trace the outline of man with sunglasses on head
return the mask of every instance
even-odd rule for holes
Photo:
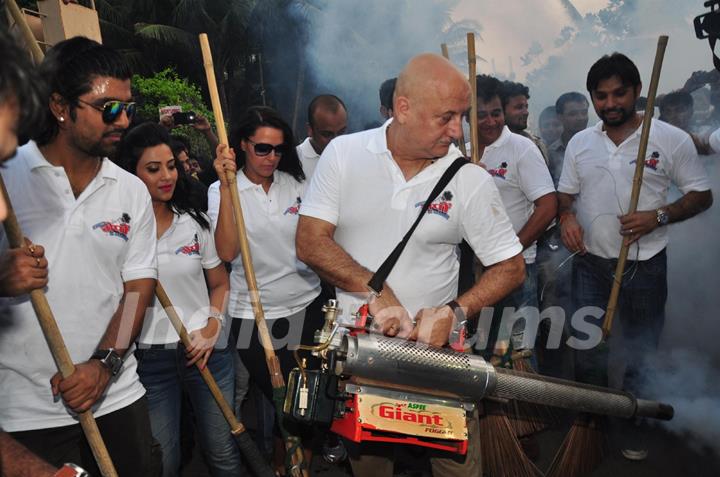
[[[152,454],[152,439],[144,392],[136,373],[136,361],[129,349],[141,328],[144,313],[152,298],[157,273],[155,220],[147,187],[106,158],[112,156],[135,111],[130,88],[130,71],[120,54],[87,38],[78,37],[61,42],[49,50],[39,70],[48,83],[45,123],[2,172],[22,230],[33,244],[42,244],[48,264],[46,295],[76,370],[66,379],[58,373],[26,293],[21,291],[4,303],[9,308],[0,325],[0,426],[28,448],[56,466],[69,461],[77,463],[94,475],[101,475],[78,423],[77,413],[92,410],[119,476],[156,475],[160,461]],[[12,283],[0,283],[1,290],[13,290]],[[30,254],[40,246],[29,245]]]
[[[329,94],[324,94],[315,97],[310,103],[308,109],[307,138],[296,147],[306,178],[310,180],[321,155],[332,139],[347,132],[347,111],[343,102],[339,97]]]

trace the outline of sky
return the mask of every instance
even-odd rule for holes
[[[602,54],[612,52],[595,49],[596,55],[589,57],[588,45],[567,44],[560,48],[554,45],[562,28],[573,24],[560,0],[461,0],[453,12],[453,20],[472,19],[483,25],[482,40],[477,42],[476,51],[487,62],[478,62],[478,71],[488,73],[496,73],[507,76],[511,73],[510,60],[517,80],[523,81],[529,72],[543,65],[551,54],[561,54],[566,57],[577,56],[573,69],[559,72],[556,79],[557,91],[544,91],[540,93],[545,102],[562,93],[561,88],[583,90],[585,75],[591,63]],[[637,9],[631,21],[636,30],[636,35],[612,46],[626,54],[636,62],[643,78],[649,78],[655,51],[657,37],[661,34],[668,34],[670,38],[659,89],[660,93],[681,87],[693,71],[712,69],[711,54],[707,41],[695,39],[693,17],[707,11],[702,0],[637,0]],[[575,7],[583,16],[589,13],[596,13],[609,4],[608,0],[571,0]],[[524,68],[520,60],[534,42],[538,42],[544,51],[529,65]],[[495,70],[491,64],[494,58]]]

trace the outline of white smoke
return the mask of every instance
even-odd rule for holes
[[[348,106],[351,125],[355,130],[369,121],[380,121],[378,89],[384,80],[396,76],[411,57],[423,52],[441,53],[441,43],[447,43],[453,58],[465,56],[466,32],[471,31],[480,33],[480,25],[468,20],[452,22],[451,13],[459,0],[365,0],[361,2],[353,0],[324,1],[320,7],[306,13],[310,23],[307,48],[308,70],[320,92],[338,94]]]

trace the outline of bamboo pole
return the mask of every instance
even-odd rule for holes
[[[24,38],[26,45],[33,57],[37,65],[44,59],[44,54],[40,48],[22,12],[19,8],[15,0],[7,0],[6,3],[9,11],[20,30]]]
[[[642,129],[636,162],[629,208],[627,214],[636,213],[641,188],[648,142],[656,95],[665,52],[668,41],[668,36],[663,35],[658,38],[656,53],[647,97],[647,104],[643,117]],[[608,338],[610,334],[619,296],[624,271],[629,249],[628,239],[624,238],[621,247],[610,295],[602,328],[604,339]]]
[[[75,368],[45,294],[42,288],[30,291],[30,299],[37,318],[54,360],[59,371],[64,379],[69,377],[74,373]],[[106,477],[117,477],[118,475],[103,440],[92,412],[88,410],[78,415],[81,427],[88,442],[102,475]],[[10,248],[21,248],[25,246],[24,237],[1,175],[0,176],[0,192],[4,197],[7,207],[7,217],[3,224]]]
[[[467,157],[467,152],[465,143],[464,132],[462,128],[462,119],[461,124],[460,136],[458,139],[458,145],[463,155],[463,156]],[[448,48],[446,43],[441,43],[441,49],[443,57],[449,61],[450,61]]]
[[[236,417],[232,409],[224,397],[212,374],[207,366],[201,367],[199,361],[195,364],[203,380],[208,387],[221,412],[228,423],[231,432],[243,455],[248,466],[257,477],[272,477],[274,474],[261,455],[254,442],[246,433],[246,429]],[[186,349],[192,346],[190,337],[181,319],[178,315],[162,285],[157,280],[155,294]]]
[[[477,118],[477,94],[476,71],[476,63],[475,40],[474,33],[470,32],[467,35],[468,58],[469,68],[469,78],[471,89],[470,133],[471,135],[471,159],[473,163],[479,164],[478,145]]]
[[[274,351],[260,298],[255,274],[240,201],[236,184],[236,177],[234,173],[226,171],[227,180],[229,185],[244,272],[260,341],[263,347],[270,376],[271,384],[274,390],[285,389],[285,384],[279,361]],[[218,137],[221,144],[229,144],[218,94],[209,42],[206,33],[201,33],[199,38],[212,106],[218,129]],[[308,475],[307,470],[302,469],[303,453],[299,446],[293,456],[293,475]],[[292,444],[286,443],[287,448]]]

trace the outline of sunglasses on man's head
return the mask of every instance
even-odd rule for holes
[[[247,141],[254,146],[254,151],[257,156],[267,156],[274,150],[276,157],[281,157],[287,149],[285,144],[280,144],[276,146],[266,143],[256,143],[248,138]]]
[[[91,107],[101,112],[103,121],[107,124],[111,124],[119,117],[123,110],[125,110],[129,121],[132,121],[136,111],[136,102],[126,102],[115,100],[108,101],[101,105],[94,104],[80,99],[78,101]]]

